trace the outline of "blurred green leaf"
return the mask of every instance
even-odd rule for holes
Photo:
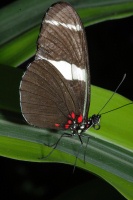
[[[41,0],[28,1],[26,0],[19,0],[5,7],[0,10],[1,13],[0,18],[0,28],[1,26],[0,33],[0,64],[5,65],[9,65],[13,67],[16,67],[35,54],[36,48],[36,43],[38,36],[39,31],[43,16],[46,11],[51,4],[57,2],[52,0],[47,1]],[[96,0],[84,1],[75,0],[73,1],[68,1],[75,7],[81,18],[85,26],[92,24],[111,19],[116,19],[133,15],[133,2],[125,0],[117,0],[119,1],[113,0],[99,0],[101,1]]]

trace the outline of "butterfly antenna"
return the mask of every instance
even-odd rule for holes
[[[114,111],[118,109],[122,108],[131,104],[133,104],[133,102],[129,102],[131,103],[128,103],[119,107],[113,109],[103,113],[101,115]]]
[[[103,110],[113,97],[121,85],[125,79],[126,78],[126,74],[125,73],[121,81],[115,90],[107,101],[98,113],[98,116],[100,114],[102,110]],[[120,108],[126,106],[125,104],[124,106],[118,107]],[[119,109],[117,108],[113,110]],[[111,110],[112,111],[107,111],[109,112],[113,111]],[[102,114],[103,114],[103,113],[102,112]],[[105,114],[105,113],[104,112],[104,114]]]

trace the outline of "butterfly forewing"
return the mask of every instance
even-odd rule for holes
[[[82,24],[79,17],[73,8],[69,4],[65,3],[58,3],[50,7],[43,20],[40,35],[38,41],[38,49],[35,57],[35,61],[30,64],[27,69],[22,79],[20,88],[21,100],[21,104],[22,112],[25,118],[29,123],[39,127],[46,128],[63,128],[66,123],[68,119],[68,115],[73,112],[77,115],[83,115],[83,118],[87,118],[87,115],[89,107],[90,80],[89,75],[88,57],[85,34]],[[55,126],[56,123],[59,127]]]

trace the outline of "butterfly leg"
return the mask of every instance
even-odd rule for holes
[[[90,136],[87,136],[87,140],[86,145],[84,149],[84,162],[85,164],[86,151],[87,147],[89,142]]]
[[[63,133],[57,141],[57,142],[51,145],[48,145],[44,143],[45,146],[49,147],[53,147],[53,148],[50,152],[50,153],[45,156],[44,156],[41,158],[39,159],[45,159],[51,155],[56,148],[60,141],[63,137],[72,137],[73,135],[69,133]]]
[[[89,142],[90,136],[82,135],[82,137],[86,137],[87,139],[87,140],[84,150],[84,164],[85,162],[86,153],[87,147]]]

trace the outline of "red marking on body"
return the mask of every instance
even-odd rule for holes
[[[56,127],[59,127],[61,125],[59,124],[55,124]]]
[[[77,121],[79,122],[77,123],[81,123],[83,120],[83,116],[80,114],[78,117]]]
[[[71,126],[69,124],[65,124],[65,129],[67,129]]]
[[[75,113],[73,111],[71,114],[72,119],[75,119]]]
[[[68,120],[67,122],[68,124],[72,124],[72,120]]]

